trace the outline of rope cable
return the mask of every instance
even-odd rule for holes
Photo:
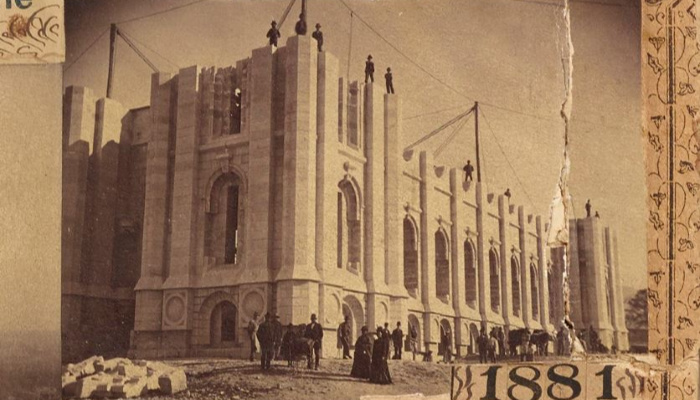
[[[432,131],[428,134],[424,136],[405,148],[404,151],[409,150],[418,145],[428,140],[439,133],[443,130],[457,122],[464,117],[468,115],[473,112],[474,108],[473,107],[462,113]]]
[[[194,5],[201,3],[209,0],[196,0],[189,3],[156,12],[142,16],[116,22],[116,24],[124,24],[129,23],[148,18],[163,14]]]
[[[65,72],[73,66],[77,61],[81,59],[83,55],[87,53],[104,35],[105,33],[109,31],[109,28],[107,28],[86,48],[81,52],[79,56],[63,69],[64,73]]]
[[[460,123],[456,125],[453,131],[443,143],[437,148],[433,154],[436,158],[454,138],[470,119],[471,117],[471,113],[464,118],[460,122]]]
[[[179,66],[175,63],[152,48],[148,46],[144,43],[134,38],[132,34],[125,32],[123,28],[119,28],[119,29],[121,33],[126,35],[130,40],[142,47],[150,51],[177,69],[179,69]]]
[[[526,197],[532,206],[536,209],[535,203],[533,202],[521,180],[519,178],[513,166],[505,152],[502,147],[490,124],[488,119],[481,109],[481,114],[483,118],[486,123],[490,133],[493,138],[511,170],[516,180],[523,191]]]

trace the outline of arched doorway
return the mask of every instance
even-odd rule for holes
[[[411,327],[415,327],[417,335],[416,342],[417,351],[420,352],[422,348],[422,333],[419,320],[414,314],[408,314],[408,322],[409,326],[407,326],[407,330],[406,335],[410,334]],[[408,344],[406,348],[407,351],[410,351],[410,343],[407,341]]]
[[[440,332],[438,348],[438,355],[443,355],[445,351],[445,347],[443,343],[447,340],[452,343],[452,350],[454,353],[454,333],[452,330],[450,322],[446,319],[442,319],[439,323],[439,332]]]
[[[358,338],[361,333],[361,329],[365,322],[364,310],[362,305],[356,297],[352,295],[348,295],[343,298],[343,303],[342,308],[343,314],[350,315],[351,321],[351,326],[353,327],[351,335],[351,342],[354,346],[354,338]]]
[[[343,304],[342,306],[343,320],[346,316],[347,317],[349,318],[348,323],[351,328],[351,331],[349,341],[351,345],[351,347],[354,345],[355,341],[355,331],[356,329],[355,318],[351,309],[347,304]]]
[[[232,346],[236,339],[236,325],[237,313],[236,308],[231,302],[224,300],[217,304],[212,310],[210,318],[210,345],[214,347],[221,347]]]
[[[477,325],[475,323],[471,323],[469,327],[470,347],[469,354],[476,354],[477,352],[479,331]]]

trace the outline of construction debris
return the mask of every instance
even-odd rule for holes
[[[62,382],[63,398],[100,398],[132,398],[142,396],[149,393],[164,394],[174,394],[187,389],[187,379],[183,369],[171,366],[165,363],[141,360],[134,361],[124,358],[115,358],[107,360],[98,356],[94,356],[76,364],[69,364],[63,367]]]

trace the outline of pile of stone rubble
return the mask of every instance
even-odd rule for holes
[[[124,358],[115,358],[107,360],[99,356],[93,356],[79,363],[63,366],[62,385],[64,398],[131,398],[153,393],[169,395],[187,389],[187,383],[184,370],[161,362],[145,361],[134,361]]]

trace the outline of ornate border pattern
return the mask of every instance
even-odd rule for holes
[[[642,52],[643,135],[645,146],[648,219],[647,223],[649,331],[649,348],[664,365],[677,365],[693,353],[700,336],[700,211],[700,178],[698,174],[700,147],[698,128],[700,116],[700,50],[697,34],[700,14],[695,0],[644,0],[642,7]],[[696,394],[696,385],[679,384],[668,373],[661,382],[662,398],[693,398]]]

